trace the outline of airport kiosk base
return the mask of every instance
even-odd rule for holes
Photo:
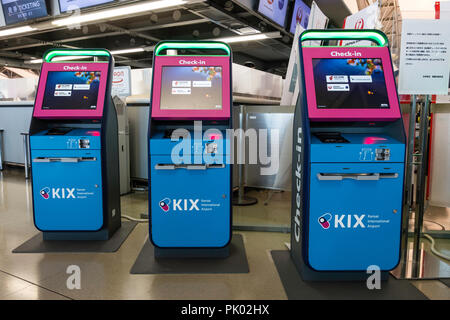
[[[159,249],[154,247],[147,238],[142,249],[130,272],[132,274],[188,274],[249,273],[249,268],[243,239],[241,234],[233,234],[230,244],[226,248],[212,249],[186,249],[182,250],[176,249]]]
[[[133,221],[123,221],[120,228],[110,237],[103,230],[103,239],[99,237],[98,233],[93,234],[91,238],[89,233],[68,233],[63,233],[52,238],[56,233],[39,233],[28,240],[12,251],[14,253],[81,253],[94,252],[105,253],[116,252],[126,240],[138,223]]]
[[[320,271],[316,271],[310,268],[304,263],[303,259],[298,259],[296,254],[294,254],[290,251],[291,258],[295,266],[299,272],[301,276],[304,281],[327,281],[331,282],[336,281],[360,281],[365,282],[370,275],[366,272],[350,271],[342,272]],[[380,271],[380,281],[387,281],[389,278],[389,271]]]
[[[427,300],[427,297],[422,293],[408,280],[397,280],[392,276],[388,276],[388,281],[381,281],[381,289],[375,289],[369,290],[366,283],[368,275],[366,273],[363,281],[348,280],[338,280],[339,276],[329,277],[314,277],[310,278],[302,271],[302,267],[298,268],[295,265],[288,250],[276,250],[270,252],[276,267],[287,296],[288,300]]]
[[[154,255],[156,259],[173,258],[225,258],[229,257],[230,253],[229,245],[223,248],[197,248],[193,249],[173,248],[162,248],[154,247]]]

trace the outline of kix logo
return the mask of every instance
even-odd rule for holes
[[[164,198],[163,200],[159,201],[159,206],[164,212],[168,212],[170,210],[170,206],[172,203],[172,210],[175,211],[199,211],[198,205],[199,199],[174,199]]]
[[[55,199],[75,199],[75,188],[53,188],[45,187],[40,190],[40,195],[46,200],[50,198]]]
[[[365,228],[363,220],[366,215],[334,215],[334,219],[330,213],[326,213],[317,219],[319,223],[323,229],[329,229],[332,225],[335,228],[342,228],[340,229],[349,228],[347,229],[356,228]],[[330,222],[333,220],[334,224]]]

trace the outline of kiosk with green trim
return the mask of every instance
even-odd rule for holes
[[[117,117],[111,97],[111,89],[114,60],[110,53],[103,49],[78,50],[54,49],[45,53],[42,66],[30,129],[30,141],[32,172],[33,206],[34,220],[36,228],[43,232],[44,240],[108,240],[121,225]],[[84,62],[77,62],[77,56],[80,60],[91,59]]]
[[[309,30],[302,33],[299,40],[300,93],[295,111],[292,169],[292,206],[291,255],[304,280],[321,280],[366,279],[368,268],[382,270],[384,276],[398,264],[400,256],[405,152],[405,136],[387,38],[382,32],[375,30]],[[377,45],[363,47],[309,46],[303,45],[308,40],[317,41],[342,40],[370,40]]]
[[[148,137],[149,145],[149,202],[150,240],[156,248],[155,255],[160,256],[175,252],[175,256],[203,254],[210,255],[214,252],[224,253],[231,239],[231,222],[232,218],[230,144],[225,130],[232,128],[231,119],[231,50],[226,44],[218,42],[196,42],[166,41],[155,46],[153,65],[153,76]]]

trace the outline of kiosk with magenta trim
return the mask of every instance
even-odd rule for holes
[[[43,234],[44,240],[108,240],[121,225],[118,152],[117,117],[111,97],[111,88],[114,59],[108,51],[103,49],[75,50],[55,49],[46,52],[44,56],[30,129],[30,144],[32,164],[32,180],[34,224]],[[86,62],[71,62],[78,56],[94,60]]]
[[[385,279],[389,271],[396,267],[400,258],[405,150],[405,136],[387,38],[383,33],[375,30],[309,30],[302,33],[299,42],[301,91],[296,107],[294,120],[292,210],[291,257],[305,280],[366,280],[368,267],[381,270]],[[302,44],[306,41],[351,40],[372,40],[377,46],[359,47],[307,46]]]
[[[155,247],[155,257],[195,257],[228,256],[228,245],[231,239],[231,221],[232,217],[231,192],[231,170],[229,141],[225,131],[231,128],[231,50],[226,44],[218,42],[190,42],[168,41],[159,43],[154,50],[153,74],[149,128],[149,200],[150,240]]]

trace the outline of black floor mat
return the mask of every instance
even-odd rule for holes
[[[123,221],[121,226],[109,240],[101,241],[98,240],[94,241],[68,241],[50,240],[44,241],[42,233],[37,234],[12,251],[14,253],[67,253],[98,252],[116,252],[134,229],[138,222],[130,221]]]
[[[242,236],[238,234],[234,234],[231,242],[229,246],[230,254],[228,258],[163,258],[155,259],[154,254],[154,247],[147,238],[139,255],[130,272],[132,274],[206,274],[229,273],[249,273],[249,268]]]
[[[446,285],[446,286],[450,288],[450,278],[446,278],[444,279],[440,279],[440,281]]]
[[[426,296],[424,295],[407,280],[397,280],[391,275],[388,281],[382,281],[380,290],[369,290],[366,286],[365,282],[350,281],[328,282],[319,282],[303,281],[292,261],[289,251],[285,250],[271,252],[273,260],[275,264],[284,287],[286,294],[289,300],[427,300]]]

